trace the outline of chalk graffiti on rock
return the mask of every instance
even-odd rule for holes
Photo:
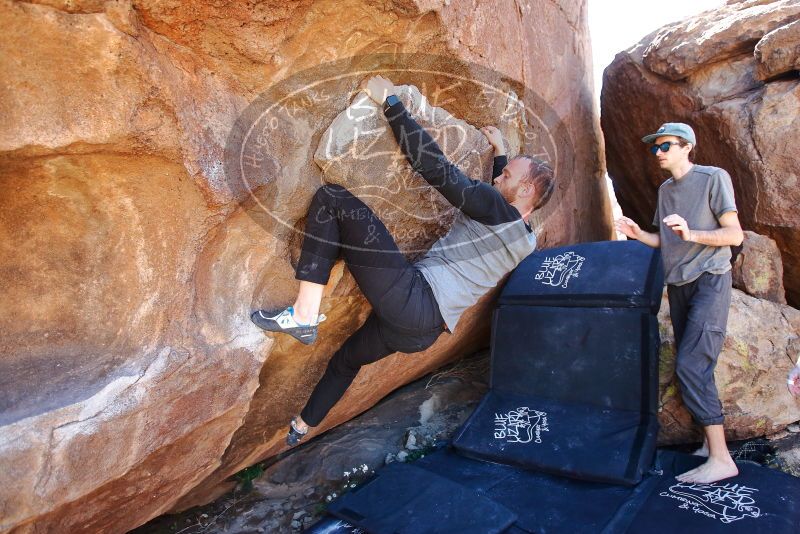
[[[755,506],[756,502],[753,496],[757,489],[738,484],[727,483],[701,484],[679,483],[671,486],[668,491],[660,492],[660,496],[674,499],[682,503],[679,507],[710,518],[717,519],[726,524],[748,517],[757,518],[761,515],[760,507]]]
[[[585,258],[571,251],[552,257],[546,257],[539,270],[535,275],[535,279],[540,281],[545,285],[557,287],[567,288],[570,279],[578,277]]]
[[[495,413],[495,422],[494,437],[498,440],[504,440],[508,443],[542,443],[542,433],[549,431],[547,416],[546,412],[542,412],[525,407],[521,407],[503,414]]]

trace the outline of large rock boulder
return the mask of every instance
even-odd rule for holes
[[[781,304],[786,304],[785,293],[783,282],[783,267],[780,256],[780,252],[774,240],[750,231],[744,231],[744,240],[732,266],[732,280],[733,286],[752,296]]]
[[[800,4],[795,0],[765,1],[739,1],[662,28],[618,55],[605,72],[601,102],[609,171],[622,211],[649,229],[654,211],[657,188],[665,178],[639,138],[668,121],[682,121],[693,125],[697,134],[697,163],[724,167],[732,176],[742,226],[776,240],[782,256],[788,302],[800,305],[800,226],[798,174],[800,154],[788,144],[800,128],[800,80],[797,76],[797,56],[800,45],[798,30]]]
[[[715,378],[726,418],[725,423],[726,436],[731,440],[775,434],[800,418],[800,404],[786,389],[786,377],[800,351],[800,311],[788,306],[753,297],[734,288],[732,298],[726,338],[716,367]],[[681,401],[680,390],[675,373],[675,346],[669,314],[669,306],[665,292],[659,315],[661,338],[660,365],[660,396],[659,419],[661,426],[659,442],[663,444],[683,443],[702,440],[699,430]]]
[[[329,316],[314,347],[266,335],[248,322],[251,308],[289,303],[297,286],[291,273],[306,207],[324,177],[313,156],[326,129],[349,104],[363,77],[379,70],[401,84],[417,85],[436,107],[476,127],[503,122],[505,109],[518,109],[484,91],[517,95],[535,135],[545,135],[544,154],[558,163],[559,187],[547,210],[539,215],[540,244],[547,246],[610,237],[598,122],[593,106],[586,3],[561,0],[482,2],[468,6],[443,0],[405,0],[389,4],[300,0],[254,4],[250,2],[62,1],[23,3],[0,0],[0,116],[0,177],[5,187],[0,203],[0,399],[0,531],[30,532],[125,531],[163,512],[206,500],[230,487],[228,478],[240,469],[286,450],[283,438],[288,417],[301,407],[334,351],[370,311],[346,269],[338,264],[327,287],[322,310]],[[360,373],[350,391],[316,432],[322,432],[367,409],[389,392],[487,341],[490,294],[464,317],[456,335],[445,335],[423,355],[394,355]],[[239,154],[256,171],[247,181],[227,167],[243,126],[256,124],[270,102],[280,102],[280,115],[265,117],[272,130],[258,130],[252,139],[259,151]],[[389,215],[389,226],[408,231],[407,224]]]
[[[759,79],[764,80],[783,75],[792,71],[800,70],[800,19],[783,26],[778,27],[761,38],[755,48],[755,56],[758,62],[758,69],[757,74]]]

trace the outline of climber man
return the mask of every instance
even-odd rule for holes
[[[424,258],[412,264],[400,252],[391,234],[369,207],[341,186],[324,185],[315,192],[308,213],[302,250],[295,273],[301,284],[293,306],[273,311],[259,310],[250,315],[253,322],[264,330],[289,334],[307,345],[316,339],[318,325],[325,317],[319,314],[321,299],[330,271],[340,252],[373,311],[364,324],[336,351],[300,415],[292,418],[286,443],[294,445],[322,420],[347,389],[361,367],[396,352],[413,353],[428,349],[446,327],[454,332],[462,313],[493,287],[535,249],[536,238],[526,219],[549,200],[555,187],[551,166],[535,157],[519,156],[507,163],[501,133],[492,126],[481,130],[495,151],[492,185],[468,178],[445,157],[437,143],[414,120],[397,97],[392,82],[378,75],[367,81],[365,92],[382,110],[397,141],[412,167],[459,210],[450,231],[433,245]]]
[[[714,379],[714,370],[724,341],[731,295],[731,247],[742,244],[743,233],[739,222],[732,184],[728,173],[720,168],[693,164],[692,152],[697,142],[692,127],[682,123],[665,123],[654,133],[643,137],[641,141],[652,145],[649,150],[657,158],[660,168],[669,172],[672,176],[660,185],[653,225],[660,229],[656,234],[644,231],[632,219],[622,216],[614,222],[617,230],[652,247],[661,247],[671,317],[677,350],[676,369],[684,404],[704,430],[704,444],[695,454],[708,456],[707,462],[675,478],[683,483],[710,483],[737,475],[738,469],[728,450],[724,433],[722,409]]]

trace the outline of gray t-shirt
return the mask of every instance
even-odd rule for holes
[[[496,224],[483,224],[459,212],[450,231],[435,243],[427,254],[416,264],[430,285],[446,324],[450,331],[454,331],[462,314],[482,296],[497,285],[500,280],[536,249],[536,237],[521,218]]]
[[[730,270],[731,251],[729,246],[715,247],[684,241],[661,221],[668,215],[677,214],[685,219],[690,229],[706,231],[720,229],[719,218],[726,212],[737,211],[731,179],[725,170],[709,166],[694,165],[685,176],[677,180],[673,178],[667,180],[659,187],[657,207],[652,225],[659,227],[662,257],[665,273],[666,284],[681,285],[694,281],[704,272],[715,274],[722,274]]]

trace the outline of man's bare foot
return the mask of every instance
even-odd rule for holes
[[[709,457],[705,463],[698,467],[676,477],[680,482],[709,484],[715,482],[738,475],[738,468],[733,460],[725,461]]]
[[[709,451],[708,446],[706,442],[704,442],[702,446],[693,452],[692,455],[704,457],[708,457],[709,455]]]

